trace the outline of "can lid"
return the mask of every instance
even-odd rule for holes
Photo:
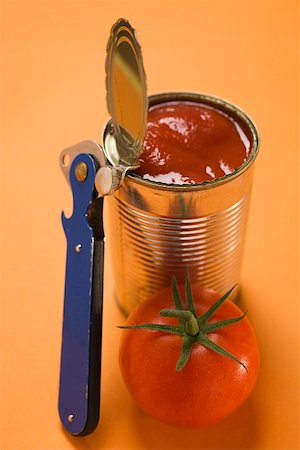
[[[106,69],[106,95],[107,107],[112,119],[110,123],[109,137],[104,142],[104,151],[109,161],[114,165],[121,165],[136,166],[139,157],[141,153],[147,126],[148,99],[146,89],[146,79],[141,52],[141,48],[135,36],[135,31],[127,20],[123,19],[119,19],[112,27],[107,46]]]

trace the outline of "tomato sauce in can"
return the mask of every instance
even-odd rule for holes
[[[113,195],[107,198],[106,235],[110,250],[117,302],[125,313],[129,313],[136,305],[166,286],[170,286],[172,277],[176,277],[179,283],[184,281],[188,269],[193,282],[214,289],[223,294],[240,281],[241,266],[253,176],[254,162],[258,151],[259,139],[257,130],[251,119],[237,107],[222,99],[204,94],[184,93],[165,93],[149,97],[148,131],[140,159],[140,167],[132,172],[127,173],[121,186]],[[195,136],[189,131],[185,137],[184,120],[189,121],[191,128],[198,123],[198,131]],[[205,136],[198,132],[205,129],[205,117],[207,118]]]

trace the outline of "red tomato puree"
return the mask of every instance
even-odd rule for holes
[[[148,115],[148,127],[140,160],[140,167],[135,172],[147,180],[169,184],[194,184],[212,180],[232,173],[245,162],[251,150],[251,142],[240,124],[226,113],[203,104],[188,102],[167,102],[150,108]]]

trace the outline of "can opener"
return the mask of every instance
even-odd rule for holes
[[[104,196],[112,194],[121,184],[127,171],[136,168],[141,151],[144,137],[146,132],[148,103],[146,91],[146,81],[140,46],[136,39],[135,32],[127,20],[119,19],[112,28],[107,46],[106,69],[106,79],[107,105],[111,118],[105,130],[102,147],[94,141],[87,140],[63,150],[60,156],[60,166],[67,181],[71,186],[73,197],[73,214],[68,218],[62,212],[62,222],[67,242],[67,248],[60,373],[59,396],[59,415],[64,428],[74,436],[82,436],[93,432],[99,422],[100,400],[102,321],[103,297],[104,235],[102,210]]]

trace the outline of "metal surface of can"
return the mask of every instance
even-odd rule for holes
[[[253,163],[258,151],[259,141],[257,129],[249,117],[238,108],[228,102],[213,96],[190,93],[166,93],[149,97],[150,106],[172,101],[191,101],[207,105],[224,112],[238,122],[251,138],[251,150],[246,162],[231,174],[211,181],[193,185],[167,185],[146,180],[134,174],[128,174],[121,186],[107,201],[106,234],[111,254],[116,298],[122,310],[127,314],[139,303],[164,287],[170,285],[172,276],[176,276],[178,282],[183,282],[188,269],[192,281],[214,289],[223,294],[239,282],[248,211],[253,177]]]

